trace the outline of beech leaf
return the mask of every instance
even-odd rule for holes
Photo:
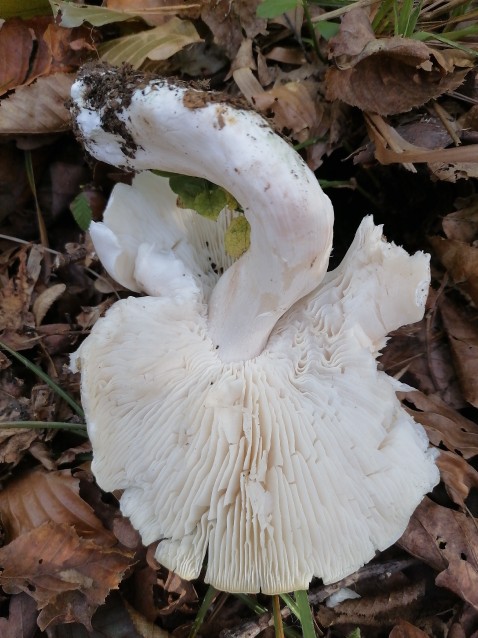
[[[6,593],[15,594],[23,591],[33,597],[41,611],[37,622],[42,631],[52,622],[59,623],[80,622],[91,630],[91,616],[98,606],[103,604],[109,592],[119,586],[124,573],[131,563],[131,553],[117,547],[106,548],[79,537],[72,526],[48,522],[19,537],[0,549],[0,563],[2,570],[0,577],[0,584]]]

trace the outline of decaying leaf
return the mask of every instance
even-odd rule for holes
[[[437,256],[449,274],[454,284],[458,286],[460,290],[470,297],[475,305],[478,305],[478,248],[461,241],[436,236],[428,238]]]
[[[478,530],[471,518],[461,513],[436,504],[426,497],[415,512],[404,535],[400,539],[399,543],[406,551],[422,560],[439,572],[435,582],[439,586],[447,588],[474,607],[478,609]]]
[[[65,29],[53,23],[51,17],[42,16],[26,20],[15,18],[0,25],[0,96],[12,89],[31,83],[39,77],[53,74],[70,72],[79,66],[82,59],[84,50],[92,50],[91,37],[89,31],[82,29]]]
[[[74,78],[73,74],[58,73],[45,77],[40,77],[32,84],[20,87],[11,95],[0,101],[0,134],[6,134],[10,135],[48,133],[64,131],[70,128],[70,116],[65,106]]]
[[[125,571],[131,563],[131,554],[120,547],[104,547],[91,540],[87,540],[79,536],[72,526],[48,522],[18,537],[0,550],[0,583],[6,593],[17,594],[23,591],[33,597],[40,610],[38,625],[43,630],[53,622],[79,622],[91,629],[91,616],[98,606],[102,604],[110,591],[117,588]]]
[[[437,461],[441,476],[447,491],[452,500],[464,510],[466,509],[465,499],[467,499],[472,488],[478,489],[478,473],[473,466],[468,463],[458,454],[447,451],[442,451]]]
[[[330,40],[331,55],[335,60],[337,67],[328,69],[326,78],[327,96],[330,100],[339,99],[364,111],[386,115],[406,112],[460,86],[473,63],[471,55],[464,54],[455,58],[452,63],[438,51],[417,40],[400,37],[376,39],[370,25],[368,31],[366,23],[368,16],[365,10],[359,8],[345,14],[338,34]],[[354,36],[358,29],[358,37]]]
[[[469,243],[473,242],[478,236],[478,200],[472,199],[467,205],[452,213],[445,216],[442,221],[442,226],[447,238]]]
[[[389,634],[389,638],[428,638],[428,634],[411,624],[405,621],[400,621],[400,623],[395,626]]]
[[[254,96],[254,104],[258,110],[265,113],[271,111],[273,115],[273,121],[278,130],[285,130],[295,139],[300,142],[306,140],[317,127],[321,114],[317,97],[317,88],[313,82],[289,82],[283,85],[279,84],[271,89]]]
[[[4,638],[34,638],[38,628],[36,620],[38,614],[35,603],[31,597],[24,593],[20,593],[10,599],[8,618],[0,617],[0,635]]]
[[[478,407],[478,330],[476,313],[466,312],[447,299],[443,299],[440,304],[440,312],[449,342],[458,378],[464,398],[473,406]]]
[[[206,23],[213,33],[215,42],[223,48],[231,60],[235,57],[243,39],[243,32],[251,39],[261,33],[265,32],[266,20],[257,16],[257,10],[260,0],[236,0],[232,2],[228,0],[217,0],[213,2],[204,2],[201,14],[202,19]]]
[[[131,35],[112,40],[99,47],[99,51],[102,60],[114,65],[129,64],[138,69],[146,59],[155,60],[166,60],[186,46],[202,41],[192,22],[174,17],[165,23],[154,28]]]
[[[397,396],[415,406],[416,409],[406,408],[415,420],[423,425],[431,442],[438,447],[444,445],[449,451],[458,451],[466,460],[478,454],[478,431],[475,424],[447,405],[444,401],[433,395],[428,396],[418,391],[411,391],[407,392],[399,392]]]
[[[79,493],[79,480],[73,477],[70,470],[53,471],[47,472],[37,469],[23,474],[18,478],[10,481],[0,492],[0,515],[4,529],[9,540],[14,540],[28,533],[45,523],[50,522],[70,526],[81,536],[94,541],[99,545],[106,546],[112,546],[116,544],[116,539],[102,524],[95,514],[93,510],[81,497]]]

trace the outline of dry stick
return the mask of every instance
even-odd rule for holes
[[[384,563],[368,565],[347,577],[336,583],[320,587],[311,591],[308,595],[310,605],[321,603],[332,594],[341,589],[357,583],[359,581],[371,578],[389,578],[392,574],[416,565],[422,564],[419,560],[414,558],[397,560]],[[228,629],[220,632],[220,638],[255,638],[265,629],[273,625],[273,620],[270,613],[266,613],[256,619],[250,619],[234,629]],[[283,619],[289,617],[291,613],[288,607],[281,608],[281,615]]]
[[[362,7],[366,7],[377,3],[381,0],[358,0],[358,1],[341,8],[324,13],[318,16],[314,16],[311,20],[311,22],[316,22],[333,19],[333,18],[338,17],[352,10]]]
[[[461,140],[457,134],[452,122],[450,121],[448,112],[439,104],[434,100],[430,106],[430,110],[434,111],[437,116],[440,120],[443,126],[451,138],[456,147],[461,145]]]

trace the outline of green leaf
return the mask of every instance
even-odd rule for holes
[[[249,223],[245,217],[241,215],[232,220],[227,228],[224,240],[226,253],[233,258],[238,258],[250,247],[250,227]]]
[[[295,9],[299,5],[299,0],[264,0],[257,8],[256,15],[260,18],[268,19],[277,17],[288,11]]]
[[[347,637],[348,638],[361,638],[361,633],[360,628],[357,627],[357,628],[352,631]]]
[[[51,10],[49,0],[22,0],[22,3],[17,0],[3,0],[0,4],[0,19],[6,19],[15,17],[19,17],[25,19],[38,15],[51,15]]]
[[[195,210],[201,215],[217,221],[219,214],[228,204],[228,195],[225,190],[204,179],[195,177],[179,175],[172,175],[169,180],[171,189],[178,195],[178,199],[177,203],[179,207]]]
[[[81,193],[77,195],[70,205],[70,209],[76,222],[82,231],[86,231],[89,227],[92,220],[92,210],[85,194]]]
[[[332,22],[324,20],[325,21],[320,21],[316,23],[315,28],[326,41],[327,41],[333,37],[338,33],[340,27],[340,23]]]

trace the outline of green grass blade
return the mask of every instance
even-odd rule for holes
[[[297,604],[292,597],[288,594],[285,593],[280,595],[282,599],[286,605],[296,617],[296,618],[300,620],[300,613],[299,608]]]
[[[303,633],[303,638],[316,638],[316,634],[314,626],[314,622],[311,609],[308,598],[307,590],[295,591],[295,598],[299,611],[299,615]]]
[[[0,342],[0,347],[8,352],[37,376],[41,379],[69,405],[80,417],[84,418],[84,413],[80,405],[77,404],[73,398],[51,379],[52,378],[36,365],[1,341]]]
[[[214,599],[218,592],[213,586],[209,586],[192,626],[191,630],[189,634],[189,638],[195,638],[200,628],[204,621],[206,614]]]
[[[0,422],[0,429],[59,429],[66,430],[84,437],[87,438],[86,425],[82,423],[77,424],[75,423],[58,422],[36,421],[7,421],[5,422]]]
[[[257,602],[258,601],[249,594],[235,593],[234,596],[242,602],[257,615],[261,615],[270,611],[265,607]]]

